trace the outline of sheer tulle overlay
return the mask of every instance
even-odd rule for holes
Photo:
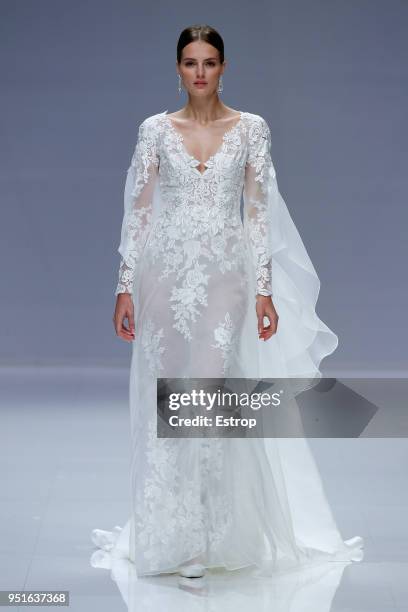
[[[132,560],[139,576],[175,571],[181,565],[199,556],[207,567],[224,567],[231,570],[252,565],[262,576],[328,561],[357,561],[363,558],[363,539],[358,536],[344,541],[336,525],[309,445],[305,438],[156,438],[156,377],[241,377],[255,380],[286,377],[296,379],[295,395],[317,383],[321,376],[320,361],[336,349],[338,338],[318,317],[315,308],[321,283],[279,191],[270,152],[271,138],[267,122],[259,115],[241,111],[233,127],[225,132],[220,147],[200,171],[201,162],[188,153],[183,139],[165,110],[144,120],[139,128],[137,143],[127,175],[120,247],[121,260],[116,293],[133,293],[136,328],[130,371],[130,414],[132,453],[130,472],[132,508],[129,522],[110,531],[94,529],[91,540],[103,551]],[[279,317],[278,332],[266,342],[257,339],[256,294],[271,295]]]

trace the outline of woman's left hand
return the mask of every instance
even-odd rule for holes
[[[258,331],[259,339],[267,340],[276,333],[277,329],[279,316],[273,304],[271,296],[264,296],[260,294],[257,294],[256,299],[256,310],[258,322]],[[265,326],[263,322],[264,317],[269,318],[269,325]]]

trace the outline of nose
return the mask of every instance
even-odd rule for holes
[[[203,78],[204,76],[204,66],[199,64],[197,66],[197,78]]]

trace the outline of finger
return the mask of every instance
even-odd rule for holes
[[[124,318],[122,318],[122,319],[118,316],[114,318],[114,326],[116,334],[121,337],[124,337],[123,334],[130,336],[131,336],[130,330],[128,329],[124,323]]]
[[[130,337],[134,335],[131,330],[130,330],[128,326],[127,327],[123,321],[121,329],[122,333],[123,333]]]
[[[262,332],[259,337],[260,339],[265,341],[269,339],[276,333],[277,329],[277,320],[273,319],[270,324],[264,327]]]
[[[134,335],[124,326],[122,326],[122,327],[119,331],[119,336],[124,339],[130,341],[134,339]]]
[[[128,331],[122,320],[121,321],[118,317],[115,322],[115,330],[117,335],[119,336],[123,333],[127,332]]]
[[[265,329],[264,322],[265,312],[258,314],[258,333],[261,334],[264,330]]]
[[[272,326],[270,330],[267,330],[267,331],[264,338],[265,340],[269,339],[274,335],[276,334],[277,330],[276,326]]]
[[[134,314],[133,309],[128,315],[128,319],[130,330],[130,331],[134,336],[135,331],[135,327]]]
[[[126,336],[122,333],[120,333],[119,336],[120,338],[129,343],[133,342],[134,340],[135,339],[131,336],[128,337]]]
[[[134,339],[134,336],[133,336],[128,332],[121,330],[118,331],[117,336],[125,340],[126,340],[130,341]]]

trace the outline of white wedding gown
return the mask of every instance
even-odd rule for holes
[[[147,117],[139,127],[137,143],[127,175],[120,247],[121,260],[116,293],[131,292],[136,313],[130,377],[130,413],[132,456],[130,469],[132,509],[128,523],[111,531],[92,530],[93,543],[116,557],[126,557],[134,563],[138,577],[177,570],[179,566],[200,555],[207,567],[223,567],[230,570],[251,565],[267,574],[312,563],[361,560],[363,541],[359,536],[344,541],[333,518],[314,459],[305,438],[156,438],[156,377],[243,377],[255,379],[282,377],[302,378],[297,393],[315,384],[321,376],[319,366],[322,359],[336,349],[338,338],[318,317],[315,311],[320,282],[278,188],[270,153],[271,137],[267,122],[257,114],[241,111],[233,127],[225,132],[217,152],[199,169],[201,163],[188,152],[185,141],[166,111]],[[265,342],[257,338],[256,294],[271,295],[279,317],[278,332]],[[243,194],[243,221],[239,211]]]

